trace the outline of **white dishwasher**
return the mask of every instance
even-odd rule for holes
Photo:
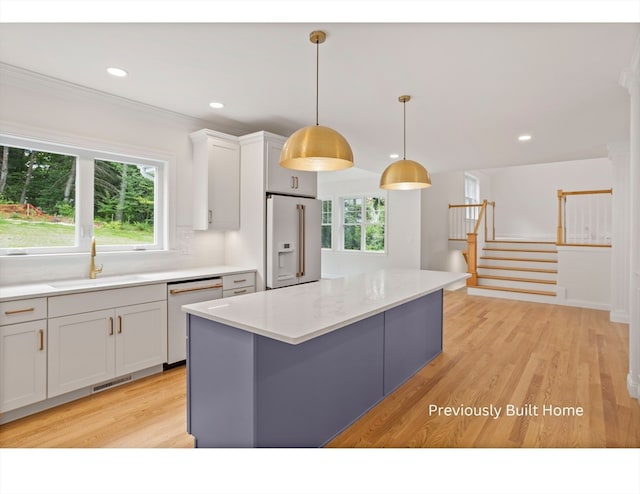
[[[168,330],[167,335],[167,366],[180,363],[186,359],[186,334],[187,314],[180,309],[183,305],[222,298],[223,292],[222,278],[210,278],[194,281],[167,283]]]

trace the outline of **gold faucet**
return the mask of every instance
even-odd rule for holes
[[[96,244],[95,237],[92,237],[91,250],[90,270],[89,275],[89,279],[95,279],[97,273],[101,273],[103,268],[103,264],[97,269],[95,264],[96,248]]]

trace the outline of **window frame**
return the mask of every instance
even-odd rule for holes
[[[479,178],[465,171],[463,184],[464,204],[480,204],[480,182]],[[465,219],[470,220],[477,221],[479,213],[478,207],[474,208],[465,208]],[[467,194],[468,188],[467,186],[468,182],[473,182],[474,191],[478,195],[473,197]]]
[[[388,231],[387,227],[388,207],[388,198],[386,193],[374,192],[370,193],[347,194],[340,196],[339,201],[340,206],[339,211],[339,221],[337,224],[340,230],[339,238],[340,240],[340,252],[351,253],[381,255],[386,255],[388,252]],[[367,222],[366,213],[367,198],[379,198],[384,200],[385,209],[384,214],[384,222],[382,223],[384,227],[384,250],[366,250],[366,228],[368,224],[378,224]],[[361,220],[359,224],[360,228],[361,247],[359,250],[353,249],[345,249],[345,226],[359,225],[354,223],[344,224],[344,201],[351,199],[361,199]]]
[[[93,212],[94,206],[94,178],[95,160],[102,160],[137,165],[152,166],[156,167],[156,178],[154,186],[154,244],[102,245],[98,244],[97,250],[101,252],[145,251],[157,251],[168,250],[168,176],[169,160],[158,157],[140,157],[126,151],[102,151],[93,146],[82,146],[58,143],[43,139],[20,137],[7,134],[0,134],[0,145],[12,147],[73,156],[76,160],[75,201],[75,245],[43,247],[0,248],[0,256],[9,256],[17,254],[48,254],[59,255],[90,252],[93,234],[94,220]]]
[[[335,239],[334,230],[334,202],[335,202],[333,198],[318,198],[321,202],[321,249],[327,251],[334,249],[334,237]],[[329,226],[330,236],[330,247],[322,247],[322,227],[326,227],[324,226]],[[330,220],[329,224],[324,222],[324,217],[325,213],[323,208],[325,202],[329,202],[331,205]]]

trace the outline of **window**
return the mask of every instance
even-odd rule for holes
[[[332,249],[332,200],[322,200],[322,209],[321,232],[321,247],[324,249]]]
[[[162,186],[165,162],[131,157],[0,136],[0,253],[55,253],[88,251],[92,234],[96,239],[98,246],[105,250],[158,249],[163,247],[164,217]]]
[[[479,180],[472,175],[465,173],[464,176],[464,184],[465,204],[480,204],[480,193]],[[479,212],[479,207],[471,207],[469,208],[465,208],[466,212],[466,220],[477,220]]]
[[[385,198],[380,196],[366,196],[358,197],[342,198],[343,234],[343,250],[356,251],[385,252]]]

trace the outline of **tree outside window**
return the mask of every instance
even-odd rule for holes
[[[153,248],[162,247],[157,228],[162,214],[158,204],[160,162],[141,159],[131,163],[113,159],[109,160],[94,158],[98,154],[116,158],[121,156],[53,145],[43,145],[42,150],[5,144],[0,146],[0,249],[15,249],[42,252],[64,252],[81,251],[88,248],[91,229],[99,245],[118,246],[134,245],[138,247]]]
[[[379,196],[349,197],[343,199],[343,250],[374,252],[385,252],[385,226],[386,222],[385,205],[385,198]]]

